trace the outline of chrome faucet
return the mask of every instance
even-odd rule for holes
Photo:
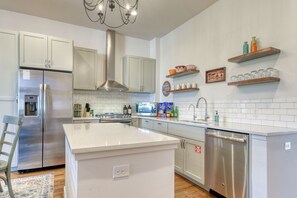
[[[206,120],[210,117],[209,116],[207,112],[207,107],[208,109],[207,105],[207,101],[204,97],[200,97],[197,102],[196,106],[198,109],[200,100],[204,100],[205,102],[205,112],[204,121],[208,121]]]
[[[193,118],[194,122],[196,119],[195,110],[195,106],[192,104],[190,104],[188,108],[189,111],[192,106],[194,111],[193,112]]]

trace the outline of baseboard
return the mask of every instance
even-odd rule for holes
[[[66,187],[65,185],[64,188],[64,198],[67,198]]]

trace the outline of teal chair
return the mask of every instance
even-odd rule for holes
[[[20,118],[12,116],[4,116],[3,119],[4,126],[0,142],[0,158],[1,156],[0,163],[0,173],[5,173],[6,179],[4,176],[0,176],[0,179],[2,179],[8,187],[9,194],[11,198],[14,198],[13,190],[12,189],[10,173],[11,171],[11,164],[15,149],[18,140],[22,125],[22,121]],[[3,146],[7,144],[9,152],[4,152],[3,150]],[[2,187],[0,182],[0,193],[4,191],[3,190]],[[8,136],[10,136],[9,140],[8,141]],[[1,193],[0,196],[1,198]]]

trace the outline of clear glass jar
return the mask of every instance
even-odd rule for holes
[[[274,77],[279,77],[279,70],[273,68],[271,72],[271,76]]]
[[[267,68],[265,71],[265,76],[267,77],[271,77],[272,75],[273,68]]]
[[[261,78],[265,77],[265,74],[264,69],[259,69],[258,72],[258,77]]]
[[[239,76],[238,74],[238,81],[240,81],[244,80],[244,75],[240,74]]]
[[[258,71],[254,70],[252,71],[251,72],[252,78],[254,79],[259,78]]]
[[[231,82],[235,82],[238,81],[238,76],[237,75],[233,75],[232,77],[231,75]]]
[[[244,76],[244,80],[249,80],[253,78],[252,74],[250,73],[245,73]]]

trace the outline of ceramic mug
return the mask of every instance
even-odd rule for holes
[[[181,86],[181,89],[185,89],[186,88],[186,84],[183,83]]]
[[[189,88],[187,89],[191,88],[191,84],[189,83],[187,83],[186,86],[186,88]]]
[[[178,83],[176,86],[176,90],[179,90],[180,89],[180,85]]]
[[[192,88],[197,88],[197,83],[192,83]]]
[[[174,89],[175,91],[175,86],[173,84],[171,87],[172,92]]]

